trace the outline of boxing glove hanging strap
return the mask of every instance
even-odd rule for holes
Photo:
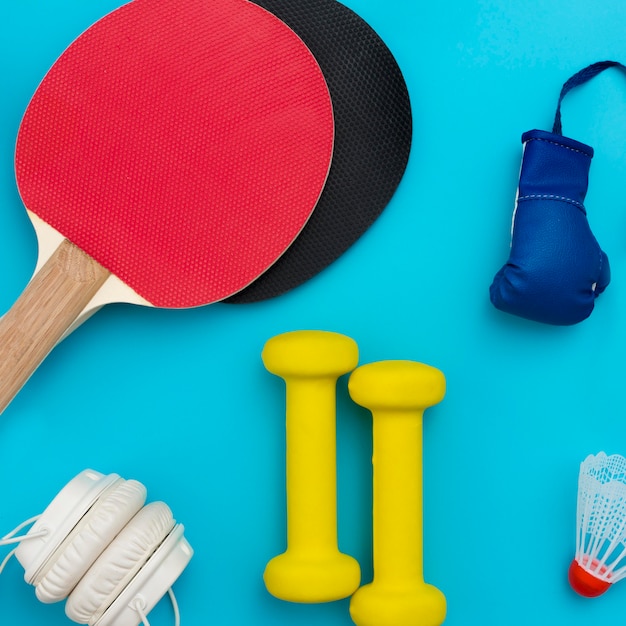
[[[626,70],[626,66],[618,62],[609,60],[594,63],[582,69],[567,80],[562,87],[558,101],[552,132],[555,134],[562,135],[561,114],[561,106],[563,99],[568,92],[575,87],[586,83],[600,73],[609,68],[616,67]]]

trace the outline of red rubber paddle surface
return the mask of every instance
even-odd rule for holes
[[[330,168],[334,128],[331,102],[323,76],[311,52],[287,26],[261,8],[243,0],[135,0],[103,18],[77,39],[50,69],[28,106],[18,134],[15,159],[17,182],[24,204],[152,304],[161,307],[188,307],[219,301],[245,287],[271,265],[298,235],[316,205]]]

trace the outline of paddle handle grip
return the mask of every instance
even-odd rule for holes
[[[34,276],[13,306],[0,321],[0,413],[5,409],[110,275],[109,271],[69,241],[64,240],[40,270]]]

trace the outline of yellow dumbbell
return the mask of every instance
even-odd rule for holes
[[[422,474],[422,417],[425,409],[441,401],[445,393],[445,378],[438,369],[411,361],[384,361],[361,366],[353,372],[348,384],[351,397],[356,403],[369,409],[373,416],[373,547],[374,581],[362,587],[351,598],[350,613],[356,626],[437,626],[443,623],[446,613],[446,598],[438,588],[424,582],[423,573]]]
[[[325,602],[349,597],[360,584],[360,567],[355,559],[339,551],[337,536],[336,471],[336,384],[339,377],[355,368],[358,362],[358,348],[353,340],[343,335],[324,331],[294,331],[271,338],[265,345],[262,356],[266,369],[284,379],[286,384],[287,492],[287,550],[267,563],[264,575],[265,585],[271,594],[281,599],[296,602]]]

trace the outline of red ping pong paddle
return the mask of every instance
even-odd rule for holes
[[[50,69],[29,104],[18,133],[15,158],[17,186],[39,237],[40,255],[35,275],[11,310],[0,321],[0,412],[5,407],[86,306],[118,301],[162,307],[192,307],[219,301],[241,290],[268,268],[295,239],[315,207],[330,168],[334,129],[330,96],[317,62],[299,38],[277,18],[246,0],[135,0],[104,17],[80,36]]]
[[[293,243],[275,263],[249,285],[224,301],[233,304],[246,304],[281,295],[313,277],[343,254],[374,222],[389,202],[402,178],[408,161],[412,140],[412,115],[409,94],[402,72],[391,51],[370,25],[350,9],[335,0],[252,0],[287,24],[304,42],[316,58],[324,75],[332,98],[335,128],[332,164],[322,193],[311,218]],[[95,312],[91,303],[72,326],[71,331]]]

